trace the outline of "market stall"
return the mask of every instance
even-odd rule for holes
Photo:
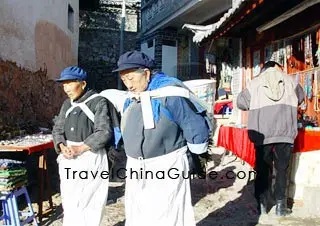
[[[248,136],[248,132],[247,128],[240,128],[229,126],[220,126],[219,131],[217,142],[217,146],[223,147],[227,150],[232,152],[235,155],[247,163],[253,168],[255,164],[255,153],[254,144],[250,140]],[[297,153],[298,152],[306,152],[320,150],[320,131],[313,131],[309,130],[299,129],[298,134],[295,141],[294,148],[293,152]]]
[[[226,100],[217,100],[214,104],[214,114],[225,114],[227,110],[227,109],[231,112],[233,108],[233,104],[232,99],[228,99]]]
[[[313,195],[316,196],[320,188],[320,181],[318,178],[320,174],[320,132],[317,127],[314,131],[310,127],[298,130],[298,134],[295,140],[293,154],[289,168],[288,195],[297,205],[304,205],[308,208],[312,208],[314,201],[307,198]],[[255,153],[254,144],[249,140],[247,128],[240,128],[232,126],[220,126],[217,142],[217,146],[220,146],[231,152],[246,163],[251,167],[254,168],[255,162]],[[310,209],[311,212],[315,210]]]
[[[5,141],[0,142],[0,154],[7,153],[11,153],[16,152],[14,153],[20,152],[18,153],[26,152],[28,155],[37,154],[38,158],[38,178],[39,186],[38,209],[38,214],[39,222],[41,222],[44,215],[50,213],[53,209],[53,204],[51,195],[52,193],[51,191],[50,176],[47,169],[47,150],[54,147],[51,135],[41,135],[37,136],[27,136],[23,138]],[[48,193],[49,205],[49,209],[43,211],[43,203],[45,200],[44,198],[45,186]]]

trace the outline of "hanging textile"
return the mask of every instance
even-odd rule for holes
[[[315,83],[314,92],[315,99],[314,102],[314,110],[315,112],[319,112],[320,111],[319,106],[319,102],[320,94],[319,90],[320,84],[319,85],[320,81],[320,77],[319,79],[320,74],[319,71],[315,71],[314,74],[314,80],[315,78],[314,85]]]
[[[307,99],[311,100],[312,98],[312,73],[308,72],[304,74],[304,90],[306,94]]]
[[[305,63],[309,67],[313,68],[313,64],[312,49],[312,41],[311,34],[310,34],[305,37],[305,41],[304,45],[305,43],[304,49],[305,47],[304,51]]]
[[[315,56],[317,59],[317,66],[320,66],[320,28],[317,32],[316,43],[318,46],[318,48],[315,54]]]

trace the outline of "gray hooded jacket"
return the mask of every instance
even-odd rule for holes
[[[297,134],[297,106],[303,102],[304,98],[304,93],[302,87],[295,81],[295,77],[287,75],[281,71],[275,68],[269,68],[251,81],[243,91],[238,95],[237,102],[237,107],[242,110],[247,111],[249,110],[248,121],[248,133],[251,140],[256,145],[260,145],[274,143],[294,143],[294,140]]]

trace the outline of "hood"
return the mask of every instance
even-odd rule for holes
[[[284,81],[284,73],[279,70],[275,68],[270,68],[263,72],[259,75],[261,84],[263,88],[264,94],[270,99],[274,101],[279,101],[283,96],[285,90]]]

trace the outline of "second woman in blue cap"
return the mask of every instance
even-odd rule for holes
[[[76,66],[72,66],[63,70],[60,77],[57,81],[62,84],[64,91],[69,98],[64,101],[52,131],[55,148],[59,155],[57,160],[59,165],[60,183],[62,203],[64,213],[63,222],[63,226],[99,226],[102,217],[102,213],[107,199],[108,189],[108,162],[106,148],[110,145],[113,134],[110,117],[110,110],[111,106],[107,99],[103,98],[87,87],[87,73],[82,69]]]

